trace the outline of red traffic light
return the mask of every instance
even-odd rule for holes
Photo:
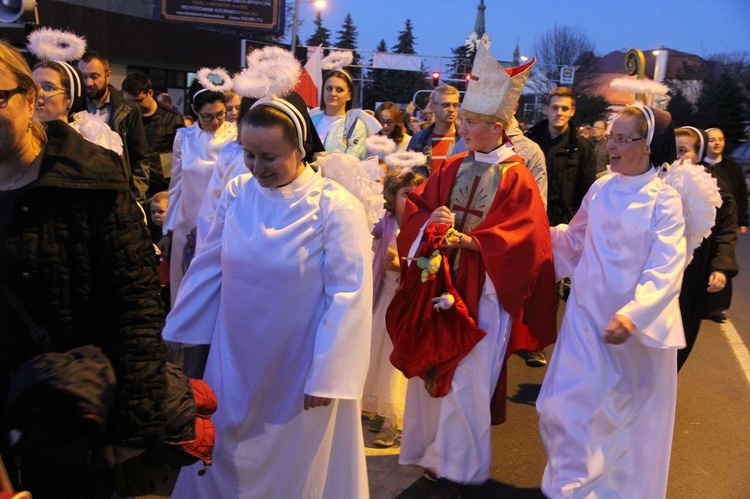
[[[470,73],[465,75],[465,79],[467,83],[471,81],[472,80],[472,76]]]
[[[435,86],[435,87],[439,85],[440,73],[436,71],[434,73],[433,71],[431,77],[432,75],[433,86]]]

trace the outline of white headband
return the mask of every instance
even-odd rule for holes
[[[272,107],[282,112],[290,118],[294,126],[297,133],[298,143],[298,150],[302,153],[303,157],[307,154],[304,147],[304,140],[307,135],[307,129],[306,122],[300,111],[292,104],[285,100],[278,98],[271,98],[265,97],[258,100],[251,108],[261,105]]]
[[[646,106],[635,106],[642,112],[646,120],[647,124],[647,133],[646,143],[649,147],[652,142],[655,130],[655,117],[653,111],[650,107]]]
[[[67,62],[61,61],[54,61],[60,65],[67,74],[70,82],[70,96],[71,106],[74,104],[76,95],[75,94],[76,89],[80,92],[82,88],[81,81],[78,72],[73,69]]]
[[[696,132],[699,138],[700,144],[699,152],[698,157],[698,161],[702,161],[704,155],[705,149],[705,145],[704,136],[702,132],[702,131],[695,127],[691,126],[685,126],[684,128],[692,130]]]
[[[207,91],[211,91],[209,90],[211,89],[205,88],[202,89],[196,92],[193,96],[193,101],[195,100],[195,96],[196,97],[200,94]]]

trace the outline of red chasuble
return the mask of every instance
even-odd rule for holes
[[[499,187],[487,217],[468,234],[477,241],[480,251],[462,250],[454,284],[464,301],[472,318],[477,319],[479,299],[482,291],[486,272],[491,279],[503,308],[511,315],[513,322],[506,357],[521,349],[534,351],[554,343],[556,336],[556,316],[555,277],[547,214],[533,178],[519,156],[512,156],[501,164],[503,171]],[[406,258],[411,245],[434,210],[441,206],[450,206],[451,191],[459,168],[466,153],[449,158],[425,183],[417,187],[408,197],[399,235],[397,240],[399,255]],[[494,425],[504,421],[506,375],[504,365],[492,403]],[[391,306],[399,300],[409,299],[397,293]],[[402,265],[402,283],[406,276],[407,265]],[[401,317],[400,321],[409,321],[410,317]]]

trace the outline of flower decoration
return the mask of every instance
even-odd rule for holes
[[[439,249],[435,249],[429,257],[420,257],[417,261],[417,266],[423,270],[421,274],[421,282],[424,283],[435,278],[442,262],[442,256]]]

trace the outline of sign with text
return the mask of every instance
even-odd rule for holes
[[[560,70],[560,85],[572,85],[574,81],[575,73],[575,67],[571,66],[563,66]]]
[[[282,37],[284,30],[285,0],[160,0],[162,5],[160,11],[162,19],[200,24],[219,25],[248,30],[268,32]]]

